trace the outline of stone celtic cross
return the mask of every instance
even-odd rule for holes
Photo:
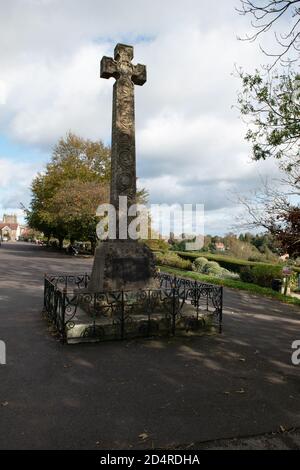
[[[118,222],[123,218],[123,207],[119,208],[119,196],[127,196],[127,208],[131,205],[136,203],[136,170],[135,137],[134,90],[134,85],[143,85],[146,81],[146,67],[139,64],[135,65],[131,62],[133,58],[133,47],[122,44],[117,44],[114,51],[114,58],[102,57],[100,77],[105,78],[112,77],[116,79],[113,90],[112,135],[110,203],[115,207]],[[134,239],[121,236],[118,225],[116,231],[117,238],[107,239],[100,242],[95,252],[95,256],[89,287],[89,292],[98,292],[125,289],[159,288],[155,275],[156,271],[154,256],[146,244]]]
[[[127,196],[128,206],[132,204],[136,203],[136,166],[135,143],[135,124],[134,101],[134,85],[143,85],[146,81],[146,67],[140,64],[134,65],[131,62],[133,58],[133,47],[128,45],[121,44],[117,44],[114,50],[114,59],[109,57],[104,56],[101,61],[101,69],[100,76],[107,79],[113,76],[116,80],[113,89],[112,137],[111,164],[111,176],[110,203],[118,210],[119,196]]]

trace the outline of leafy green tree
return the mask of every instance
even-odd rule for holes
[[[242,82],[242,90],[238,98],[238,102],[242,116],[249,123],[249,129],[245,138],[252,143],[252,155],[255,160],[265,159],[271,157],[280,159],[284,157],[287,161],[285,170],[290,171],[295,166],[299,168],[300,162],[299,150],[300,128],[300,75],[297,68],[297,61],[299,61],[300,41],[300,0],[240,0],[240,8],[236,8],[240,14],[250,17],[253,33],[240,39],[251,41],[255,41],[271,32],[274,34],[273,49],[267,51],[260,46],[264,53],[268,58],[268,64],[252,74],[237,70]],[[285,31],[278,34],[278,30],[283,27]],[[274,68],[276,64],[280,65],[278,72]]]
[[[245,137],[252,145],[252,156],[254,160],[259,160],[273,157],[279,161],[279,165],[283,175],[282,182],[282,189],[276,189],[273,184],[267,184],[251,198],[238,198],[246,209],[249,216],[246,226],[251,227],[264,227],[280,244],[282,250],[297,254],[297,239],[296,230],[298,226],[296,221],[299,213],[300,174],[300,78],[298,67],[300,44],[300,0],[240,0],[239,13],[251,18],[253,33],[241,39],[251,41],[260,40],[263,36],[274,33],[274,40],[267,50],[260,45],[261,49],[267,57],[267,65],[251,74],[238,69],[238,74],[242,83],[242,90],[238,97],[238,103],[243,119],[248,123],[248,130]],[[258,249],[268,255],[269,245],[261,245]]]
[[[97,243],[96,232],[96,226],[99,220],[95,214],[98,206],[109,201],[110,165],[110,148],[106,146],[100,141],[95,142],[83,139],[70,132],[65,138],[61,138],[54,148],[51,161],[46,167],[45,172],[37,174],[32,183],[32,198],[30,208],[27,212],[27,221],[29,226],[42,232],[48,239],[52,236],[59,240],[59,245],[62,249],[64,239],[83,241],[90,240],[93,251]],[[137,202],[146,203],[149,193],[144,189],[140,189],[137,193]]]
[[[243,118],[245,118],[249,126],[246,136],[246,139],[252,143],[252,155],[255,160],[265,159],[271,157],[279,159],[285,158],[285,167],[286,171],[291,172],[295,167],[300,165],[299,145],[300,139],[300,75],[291,70],[280,73],[271,71],[261,72],[258,71],[253,75],[240,71],[239,74],[242,81],[242,90],[238,98],[239,107]]]
[[[56,219],[60,227],[64,227],[64,232],[72,243],[76,240],[89,240],[93,251],[94,251],[97,242],[96,231],[96,226],[99,220],[95,213],[99,204],[108,200],[108,185],[100,184],[96,181],[82,181],[78,179],[76,180],[67,180],[63,186],[59,188],[52,198],[49,206],[49,210],[56,215]]]
[[[32,182],[32,198],[30,208],[27,212],[27,221],[30,227],[40,230],[48,237],[53,236],[59,239],[59,247],[62,247],[64,238],[83,240],[89,239],[95,245],[95,240],[94,236],[97,222],[95,215],[96,209],[99,204],[108,201],[108,188],[110,177],[110,149],[101,142],[94,142],[80,138],[74,134],[68,133],[65,139],[61,138],[54,149],[51,161],[46,167],[45,172],[38,174]]]

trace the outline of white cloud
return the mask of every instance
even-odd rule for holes
[[[55,63],[47,64],[46,59],[23,65],[22,76],[12,89],[10,95],[10,102],[14,113],[10,122],[10,134],[19,141],[42,146],[50,146],[62,135],[71,130],[87,137],[96,138],[101,136],[101,123],[99,133],[99,116],[98,108],[102,105],[100,97],[103,93],[103,85],[99,78],[99,64],[95,58],[104,54],[102,49],[94,45],[87,45],[76,51],[66,64]],[[107,124],[109,129],[109,118]],[[17,96],[22,97],[17,100]]]
[[[234,205],[225,195],[232,188],[252,187],[257,177],[257,166],[249,163],[248,154],[249,146],[242,140],[245,130],[232,106],[235,102],[239,82],[231,76],[235,62],[252,70],[259,62],[256,45],[236,41],[236,35],[246,31],[247,23],[234,10],[237,0],[226,1],[172,0],[132,1],[76,0],[13,0],[3,4],[0,25],[0,42],[3,46],[0,55],[1,80],[0,85],[0,131],[19,143],[50,150],[56,140],[70,130],[88,138],[110,140],[111,128],[111,101],[113,80],[99,80],[99,62],[102,55],[112,55],[114,43],[128,41],[135,45],[135,61],[147,64],[148,82],[142,87],[136,87],[137,160],[140,183],[148,186],[152,202],[192,202],[205,202],[208,212],[223,208],[224,212]],[[28,183],[29,167],[25,167],[23,176],[17,171],[15,178],[20,178],[22,189]],[[259,165],[260,171],[275,174],[274,165],[268,163]],[[8,175],[10,171],[6,160],[3,174]],[[2,177],[0,184],[6,185]]]
[[[7,158],[0,157],[0,183],[1,189],[5,189],[12,186],[20,185],[24,186],[30,183],[32,177],[36,172],[36,165],[29,163],[23,163],[11,160]]]
[[[0,157],[0,213],[6,211],[11,211],[18,214],[24,213],[19,209],[22,202],[26,206],[28,206],[30,194],[28,189],[33,178],[36,174],[38,170],[38,165],[30,163],[23,163],[11,160],[7,158]]]
[[[4,103],[6,102],[7,90],[6,83],[4,81],[0,80],[0,105],[6,104]]]

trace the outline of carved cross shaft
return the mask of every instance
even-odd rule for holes
[[[116,80],[113,89],[112,137],[111,174],[110,202],[118,209],[119,196],[127,196],[129,205],[136,203],[136,167],[135,144],[135,126],[134,103],[134,84],[139,85],[143,85],[146,81],[146,67],[140,64],[134,65],[131,62],[133,58],[133,47],[122,44],[117,44],[114,51],[114,59],[109,57],[104,56],[101,61],[101,69],[100,76],[107,79],[113,76]]]

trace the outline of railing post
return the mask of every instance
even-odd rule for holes
[[[173,285],[172,300],[172,334],[175,335],[176,323],[176,299],[175,292],[175,288]]]
[[[46,274],[44,274],[44,300],[43,298],[44,311],[46,308],[46,299],[47,281]]]
[[[207,296],[206,303],[206,309],[208,312],[209,308],[209,288],[206,288],[206,294],[207,292],[206,298]]]
[[[221,335],[222,331],[222,327],[223,311],[223,286],[221,286],[220,302],[219,315],[219,332]]]
[[[66,293],[67,289],[65,288],[63,289],[62,298],[62,304],[61,311],[62,319],[61,317],[62,327],[62,339],[63,343],[66,343],[67,341],[66,325],[65,320],[66,302]]]
[[[149,288],[147,295],[147,309],[148,319],[147,334],[148,338],[150,336],[151,324],[151,292]]]
[[[124,292],[122,289],[121,294],[121,339],[124,339],[124,320],[125,315],[124,308]]]
[[[194,298],[196,309],[196,316],[198,322],[199,316],[199,299],[198,288],[198,284],[196,280],[194,282]]]

